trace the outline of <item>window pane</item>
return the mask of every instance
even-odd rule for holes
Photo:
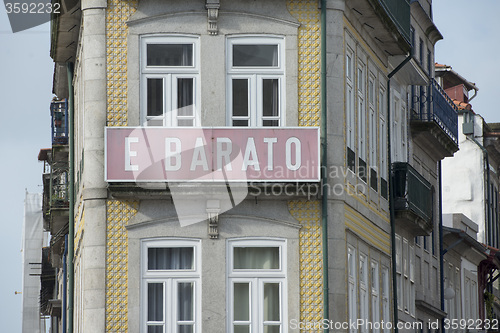
[[[148,283],[148,321],[163,321],[163,283]]]
[[[192,333],[193,331],[193,326],[191,325],[180,325],[179,328],[178,333]]]
[[[278,103],[279,93],[279,79],[263,79],[263,117],[272,116],[279,116],[279,107]]]
[[[279,120],[263,120],[263,126],[279,126]]]
[[[248,120],[233,120],[233,126],[248,126]]]
[[[147,66],[193,66],[193,44],[147,44]]]
[[[161,117],[156,117],[158,118],[148,119],[147,122],[146,126],[163,126],[163,118]]]
[[[233,111],[233,116],[248,116],[248,79],[233,79],[232,84],[233,92],[232,90],[233,99],[232,103]]]
[[[163,326],[148,326],[148,333],[163,333]]]
[[[235,325],[234,328],[234,333],[249,333],[249,325]]]
[[[255,44],[253,45],[233,45],[233,66],[238,67],[278,67],[278,45],[261,45]]]
[[[177,125],[180,127],[190,127],[194,126],[193,123],[193,119],[178,119]]]
[[[159,116],[163,114],[163,79],[153,79],[147,78],[147,116]]]
[[[264,283],[264,321],[280,321],[280,296],[279,283]]]
[[[190,321],[194,320],[193,317],[193,289],[194,287],[193,282],[178,283],[178,321]]]
[[[280,333],[280,326],[276,325],[272,325],[274,326],[264,326],[264,333]]]
[[[249,293],[249,283],[234,283],[234,302],[233,306],[234,310],[234,321],[248,321],[249,319],[250,306]]]
[[[178,248],[148,248],[148,270],[169,270],[190,269],[194,269],[193,247],[180,247]]]
[[[194,92],[194,82],[193,78],[177,78],[177,107],[179,116],[193,116]]]
[[[279,247],[234,247],[234,269],[280,269],[279,254]]]

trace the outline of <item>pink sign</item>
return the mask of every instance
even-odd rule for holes
[[[319,181],[320,175],[319,144],[319,129],[310,127],[290,128],[241,128],[237,127],[215,128],[112,127],[111,127],[106,129],[106,145],[105,149],[106,163],[106,181],[128,182],[205,181],[248,181],[269,182],[286,181],[313,182]]]

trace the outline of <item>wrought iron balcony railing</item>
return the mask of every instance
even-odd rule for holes
[[[413,107],[414,111],[413,118],[417,120],[436,123],[448,136],[455,144],[458,144],[458,113],[455,104],[438,83],[432,78],[430,85],[426,87],[413,87]]]
[[[51,107],[50,105],[51,113],[52,142],[52,145],[66,145],[68,142],[68,104],[66,99],[64,99],[59,101],[55,100],[51,102]]]
[[[431,222],[432,220],[432,189],[431,184],[410,165],[407,163],[399,162],[393,164],[392,168],[394,189],[394,205],[396,211],[400,211],[409,212],[416,216],[416,220],[423,220],[424,230],[428,227],[432,228]]]

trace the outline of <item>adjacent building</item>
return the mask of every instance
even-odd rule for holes
[[[498,313],[493,304],[499,302],[494,300],[493,295],[498,296],[498,285],[494,283],[499,268],[497,256],[499,245],[499,196],[498,198],[500,152],[498,124],[488,124],[483,117],[474,111],[470,102],[477,94],[478,88],[472,83],[453,70],[451,66],[436,64],[436,74],[442,86],[458,108],[459,138],[460,149],[454,156],[443,161],[443,214],[455,214],[460,213],[478,224],[477,240],[487,246],[487,258],[478,265],[479,307],[479,319],[488,317],[485,311],[488,307],[489,317]],[[485,291],[491,300],[485,307],[485,299],[483,295]],[[474,95],[468,96],[472,90]]]
[[[42,249],[47,243],[47,235],[43,232],[41,203],[43,197],[38,193],[26,193],[25,201],[22,243],[22,263],[23,267],[22,288],[22,333],[37,333],[42,332],[46,322],[40,313],[40,280],[43,272],[42,265]]]

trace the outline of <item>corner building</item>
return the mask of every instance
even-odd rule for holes
[[[431,104],[416,110],[411,95],[432,90],[433,48],[440,35],[430,19],[430,2],[381,0],[325,1],[322,9],[319,1],[156,1],[84,1],[66,4],[67,12],[56,17],[52,32],[51,54],[55,62],[54,93],[60,98],[67,98],[75,129],[69,139],[74,190],[69,222],[74,228],[74,277],[73,308],[64,312],[76,332],[319,332],[324,317],[337,324],[361,319],[375,323],[395,321],[395,301],[399,303],[399,321],[421,321],[445,315],[439,309],[437,274],[425,284],[415,276],[416,236],[430,236],[438,222],[439,197],[431,194],[431,186],[437,187],[437,162],[457,150],[450,133]],[[427,273],[439,272],[439,260],[427,252]],[[405,186],[416,186],[419,200],[406,195]],[[416,34],[421,36],[420,58],[414,54]],[[415,300],[415,285],[419,287],[425,300]],[[391,227],[390,196],[396,204]],[[374,329],[364,326],[353,331],[368,332]],[[448,116],[457,118],[452,105]],[[393,290],[393,278],[401,289]],[[417,135],[432,141],[417,141]],[[414,306],[421,303],[422,315]]]

